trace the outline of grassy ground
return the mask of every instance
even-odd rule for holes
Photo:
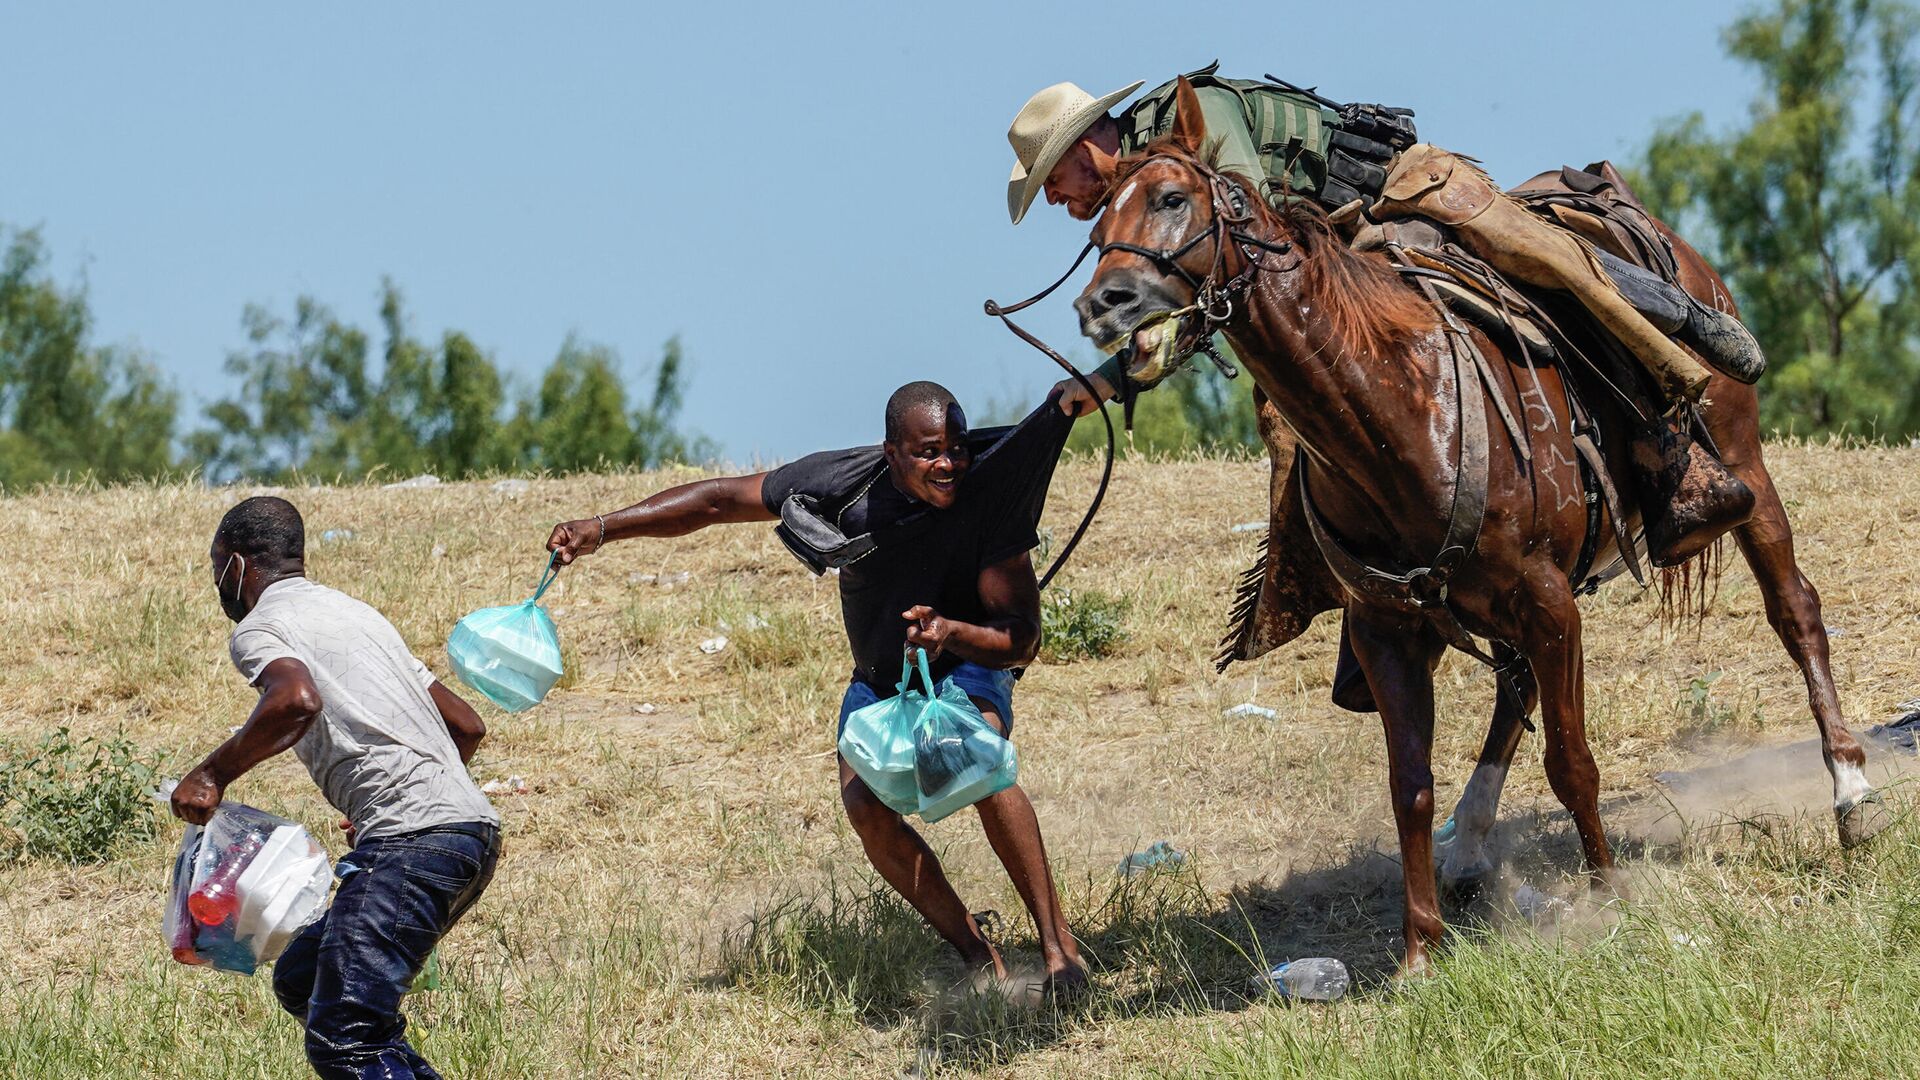
[[[1587,601],[1589,720],[1615,838],[1633,870],[1629,902],[1598,909],[1573,877],[1579,849],[1539,770],[1539,740],[1525,742],[1503,812],[1502,886],[1448,911],[1457,932],[1436,977],[1401,990],[1385,982],[1397,946],[1399,890],[1377,723],[1328,704],[1333,626],[1223,678],[1205,663],[1255,536],[1230,527],[1263,516],[1263,462],[1122,463],[1108,505],[1064,582],[1127,597],[1129,638],[1114,657],[1034,667],[1015,698],[1024,785],[1035,801],[1073,922],[1097,968],[1097,994],[1064,1012],[1010,1007],[950,991],[962,974],[918,920],[877,886],[840,814],[833,779],[831,719],[846,672],[832,579],[810,579],[764,527],[616,547],[565,572],[548,598],[568,652],[570,679],[533,713],[488,716],[493,734],[473,765],[481,781],[522,776],[529,792],[497,798],[509,835],[494,887],[444,946],[445,988],[411,999],[414,1036],[449,1076],[1220,1074],[1254,1076],[1864,1076],[1908,1074],[1920,971],[1920,828],[1906,817],[1862,856],[1838,854],[1817,761],[1801,750],[1748,755],[1813,734],[1797,675],[1765,625],[1753,579],[1735,562],[1698,630],[1662,625],[1651,597],[1618,585]],[[231,669],[203,552],[220,512],[243,492],[164,487],[50,492],[0,499],[0,741],[14,748],[62,725],[81,735],[123,735],[183,769],[239,722],[252,697]],[[298,1027],[274,1007],[266,982],[173,965],[159,941],[161,897],[178,831],[171,822],[97,866],[0,860],[0,1076],[300,1076]],[[409,491],[347,486],[290,492],[308,517],[310,574],[379,606],[443,676],[445,632],[462,613],[530,592],[553,521],[627,503],[685,473],[537,481],[517,496],[477,483]],[[1770,453],[1836,636],[1834,668],[1844,706],[1860,729],[1919,692],[1920,451],[1776,446]],[[1033,966],[1031,926],[969,814],[927,830],[973,908],[999,910],[1014,959]],[[1492,702],[1488,677],[1456,656],[1441,669],[1437,770],[1446,807],[1466,778]],[[1341,956],[1362,985],[1334,1007],[1295,1007],[1250,997],[1248,980],[1265,962],[1306,955]],[[290,756],[242,780],[231,796],[304,821],[340,851],[332,813]],[[1097,475],[1086,462],[1063,466],[1048,520],[1064,537]],[[1190,855],[1180,872],[1119,879],[1116,863],[1161,838]],[[1574,900],[1570,913],[1530,921],[1513,913],[1518,885]],[[1738,762],[1673,796],[1653,776],[1728,758]],[[1275,719],[1221,716],[1244,700],[1278,710]],[[719,633],[732,643],[713,656],[695,646]]]

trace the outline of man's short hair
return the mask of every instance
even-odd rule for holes
[[[925,407],[936,407],[944,417],[947,407],[958,404],[953,394],[941,385],[930,381],[920,380],[903,385],[892,394],[887,403],[885,417],[885,439],[890,442],[898,442],[904,435],[904,427],[908,416]]]
[[[304,523],[298,510],[286,499],[270,496],[254,496],[246,499],[231,508],[223,517],[216,532],[215,542],[225,550],[251,560],[278,563],[304,560]]]

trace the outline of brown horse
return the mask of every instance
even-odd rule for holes
[[[1548,781],[1575,823],[1588,867],[1605,881],[1614,863],[1598,813],[1598,774],[1585,734],[1581,617],[1571,580],[1589,525],[1567,401],[1557,369],[1540,367],[1538,380],[1488,334],[1466,329],[1490,365],[1487,390],[1424,299],[1378,255],[1351,252],[1317,210],[1270,211],[1246,179],[1222,176],[1205,160],[1203,115],[1188,86],[1180,86],[1173,133],[1136,157],[1111,165],[1109,203],[1091,234],[1101,257],[1077,304],[1083,333],[1108,351],[1132,344],[1131,378],[1151,386],[1212,329],[1222,329],[1299,446],[1300,489],[1310,498],[1327,542],[1371,567],[1415,580],[1409,589],[1347,589],[1345,609],[1352,645],[1382,715],[1406,894],[1404,970],[1420,970],[1441,929],[1431,846],[1434,802],[1430,755],[1434,719],[1433,669],[1449,645],[1475,633],[1525,661],[1519,683],[1500,695],[1483,755],[1456,817],[1463,861],[1479,855],[1525,715],[1540,705]],[[1841,718],[1827,663],[1827,642],[1814,589],[1795,566],[1785,513],[1761,460],[1755,393],[1727,379],[1714,379],[1706,421],[1727,465],[1759,496],[1754,518],[1739,530],[1739,543],[1762,588],[1769,618],[1806,677],[1830,775],[1843,844],[1861,841],[1883,820],[1863,770],[1865,754]],[[1684,285],[1695,295],[1725,304],[1726,288],[1695,251],[1675,239]],[[1458,485],[1483,458],[1484,511],[1463,541]],[[1601,416],[1610,474],[1625,489],[1627,433],[1621,419]],[[1531,420],[1524,448],[1484,415],[1489,392]]]

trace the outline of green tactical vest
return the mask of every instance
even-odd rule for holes
[[[1318,199],[1327,183],[1329,143],[1340,122],[1338,114],[1304,95],[1291,93],[1264,81],[1219,78],[1215,73],[1218,62],[1185,76],[1198,92],[1214,88],[1232,94],[1238,101],[1257,169],[1263,196],[1277,206],[1288,194]],[[1174,120],[1176,79],[1145,94],[1118,117],[1124,153],[1135,153],[1153,139],[1170,133]]]

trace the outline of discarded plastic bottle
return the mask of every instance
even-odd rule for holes
[[[1350,985],[1350,976],[1346,967],[1339,959],[1318,957],[1281,963],[1264,975],[1255,978],[1255,983],[1268,987],[1290,999],[1314,1001],[1334,1001],[1344,996]]]
[[[217,926],[231,918],[238,909],[240,901],[236,886],[239,878],[261,845],[260,836],[249,833],[227,849],[213,872],[188,895],[187,906],[194,920],[204,926]]]

